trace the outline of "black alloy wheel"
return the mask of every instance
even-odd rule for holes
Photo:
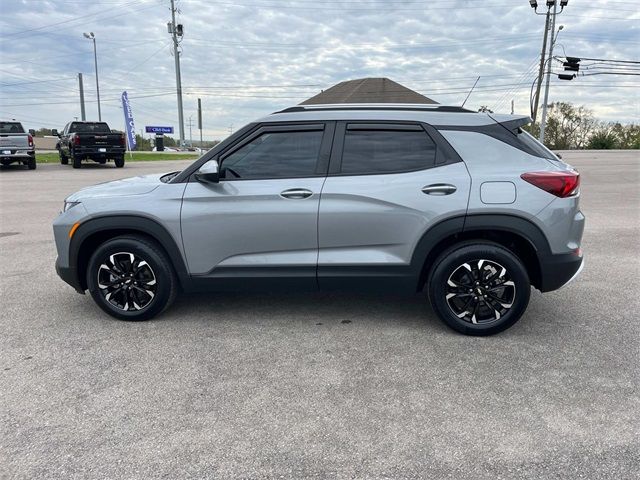
[[[495,334],[507,329],[517,322],[525,311],[529,301],[531,287],[528,272],[523,262],[515,253],[500,245],[489,241],[480,240],[461,243],[450,248],[442,253],[433,264],[428,281],[428,293],[433,309],[440,319],[450,327],[464,334],[481,336]]]
[[[446,300],[450,309],[458,318],[474,324],[489,323],[498,320],[507,313],[512,306],[516,295],[516,289],[515,284],[505,267],[496,262],[484,258],[463,263],[448,277]]]
[[[133,235],[127,235],[109,240],[98,247],[89,261],[86,274],[87,286],[94,300],[100,308],[114,317],[124,320],[147,320],[164,311],[173,301],[177,293],[178,283],[173,267],[164,250],[154,241],[148,237]]]
[[[145,260],[131,252],[118,252],[111,255],[98,267],[97,284],[105,300],[118,309],[125,311],[138,311],[148,306],[154,299],[157,287],[157,282],[155,274],[150,266]]]

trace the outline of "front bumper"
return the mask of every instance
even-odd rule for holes
[[[86,292],[82,289],[78,275],[77,268],[73,267],[61,267],[59,263],[59,259],[56,259],[55,266],[56,272],[60,278],[75,289],[79,293],[83,294]]]
[[[580,273],[584,265],[584,260],[581,253],[570,253],[568,254],[551,255],[540,260],[541,274],[540,291],[547,292],[559,289],[563,287],[575,279]]]

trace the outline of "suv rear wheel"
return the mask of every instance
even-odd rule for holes
[[[102,310],[119,319],[137,321],[150,319],[165,310],[174,301],[177,291],[177,280],[169,260],[160,247],[151,240],[138,236],[117,237],[102,244],[91,257],[87,271],[87,286],[94,300]]]
[[[431,304],[438,316],[450,327],[464,334],[481,336],[498,333],[508,328],[517,322],[525,311],[529,301],[531,287],[527,271],[520,259],[511,252],[500,245],[488,242],[474,242],[455,246],[441,254],[434,264],[429,280],[428,291]]]

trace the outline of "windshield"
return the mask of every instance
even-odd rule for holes
[[[22,125],[18,122],[0,122],[0,134],[25,133]]]
[[[94,133],[94,134],[111,133],[107,123],[99,123],[73,123],[68,131],[75,133]]]
[[[518,128],[516,132],[517,138],[522,143],[531,150],[535,152],[537,156],[553,160],[560,160],[557,156],[547,148],[540,142],[527,132],[521,128]]]

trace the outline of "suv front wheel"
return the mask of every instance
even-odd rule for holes
[[[520,259],[511,252],[498,244],[487,242],[474,242],[455,246],[441,254],[435,262],[429,279],[428,290],[429,298],[433,308],[440,318],[450,327],[464,334],[482,336],[498,333],[510,327],[518,321],[526,309],[530,296],[530,281],[525,267]]]
[[[103,311],[121,320],[147,320],[161,313],[174,301],[177,291],[177,280],[172,267],[166,255],[156,243],[144,237],[131,235],[114,238],[102,244],[91,257],[87,270],[87,286],[94,300]]]

